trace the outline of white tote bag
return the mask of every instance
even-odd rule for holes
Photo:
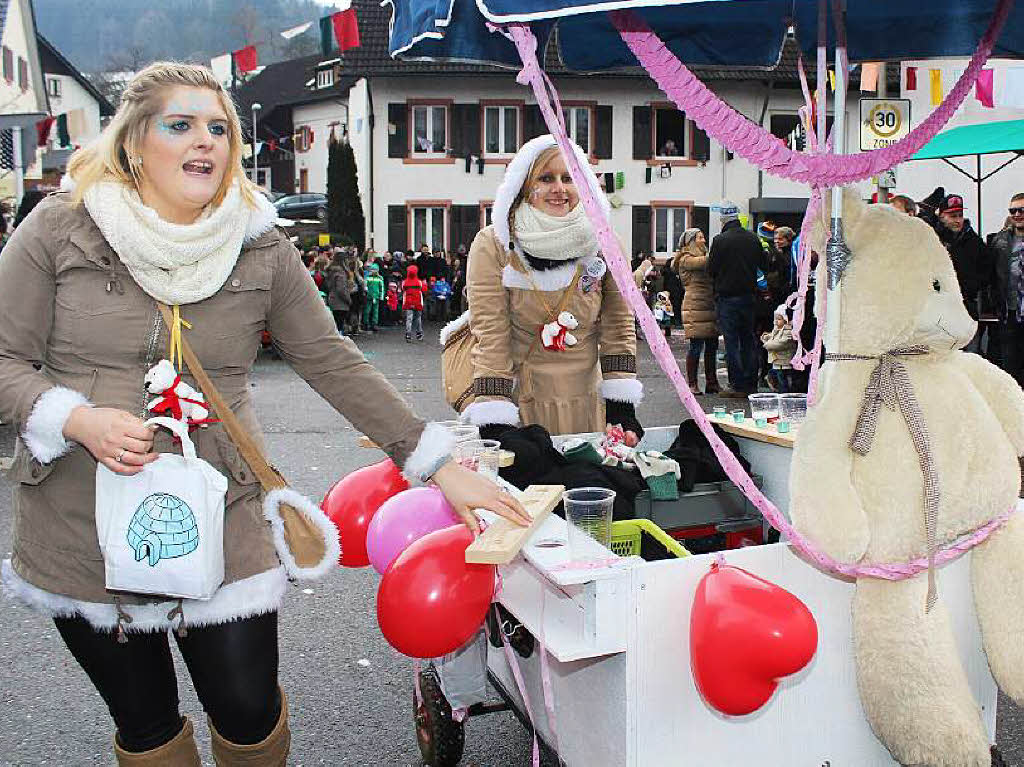
[[[183,456],[165,452],[134,476],[118,475],[98,463],[96,477],[96,521],[99,543],[105,564],[106,589],[116,591],[203,600],[211,598],[224,579],[224,552],[223,529],[227,478],[197,455],[186,426],[175,419],[156,417],[146,423],[157,424],[172,430],[181,440]]]

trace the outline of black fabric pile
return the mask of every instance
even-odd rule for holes
[[[664,454],[678,462],[682,474],[678,484],[680,492],[692,492],[695,484],[699,483],[728,481],[729,478],[720,464],[707,439],[692,419],[681,423],[677,437]],[[728,448],[737,458],[747,473],[751,470],[749,461],[742,456],[738,441],[716,424],[712,424],[714,430]]]
[[[648,488],[638,472],[622,468],[569,461],[552,445],[550,433],[541,426],[532,425],[520,428],[487,426],[486,438],[499,439],[503,448],[515,453],[515,461],[511,466],[500,469],[500,476],[521,490],[532,484],[562,485],[569,489],[585,487],[602,487],[616,491],[613,513],[614,520],[635,518],[635,500],[638,493]],[[555,510],[556,514],[565,517],[561,503]]]

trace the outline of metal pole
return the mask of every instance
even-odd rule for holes
[[[827,352],[839,353],[840,309],[839,279],[849,255],[845,245],[842,222],[843,187],[834,187],[831,191],[831,234],[826,251],[828,280],[827,292],[826,327],[824,342]],[[836,75],[836,87],[834,101],[834,153],[838,156],[846,153],[846,81],[844,66],[846,56],[841,33],[845,28],[845,3],[840,2],[838,11],[843,15],[836,20],[837,36],[835,57]]]
[[[256,122],[257,104],[252,104],[252,141],[253,163],[253,182],[258,185],[258,166],[256,129]]]
[[[976,184],[977,206],[977,215],[976,230],[979,236],[983,236],[982,219],[982,165],[981,156],[979,153],[976,157]]]
[[[883,62],[879,65],[877,94],[880,98],[884,98],[888,96],[887,79],[887,64]],[[889,190],[885,183],[886,179],[884,173],[878,175],[877,196],[877,202],[880,204],[885,204],[889,202]]]
[[[15,177],[15,194],[19,204],[24,195],[24,171],[22,153],[22,139],[21,141],[22,129],[19,125],[12,128],[12,138],[13,162]]]

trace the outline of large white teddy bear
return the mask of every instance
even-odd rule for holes
[[[1015,506],[1022,481],[1018,457],[1024,453],[1024,394],[1012,378],[977,355],[959,351],[974,336],[976,325],[966,311],[949,255],[927,223],[882,205],[867,206],[848,192],[844,198],[844,228],[852,258],[840,283],[840,353],[874,358],[830,361],[822,367],[822,396],[803,424],[795,445],[791,476],[791,515],[794,525],[831,556],[843,562],[899,563],[927,555],[923,470],[901,407],[879,407],[876,430],[867,452],[850,449],[869,379],[883,353],[922,344],[928,353],[896,357],[907,373],[927,431],[939,498],[934,536],[938,547],[976,529]],[[990,767],[989,739],[955,647],[949,614],[941,599],[927,610],[928,573],[904,580],[858,579],[853,606],[854,648],[862,707],[875,733],[901,764],[937,767]],[[970,553],[976,611],[990,668],[1001,690],[1024,705],[1024,516],[1018,513]],[[819,221],[815,249],[824,254],[825,224]],[[819,305],[827,281],[823,262],[818,269]]]

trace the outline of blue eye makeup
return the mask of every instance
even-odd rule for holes
[[[215,136],[223,136],[227,134],[227,127],[222,124],[212,124],[209,129],[211,134]]]

